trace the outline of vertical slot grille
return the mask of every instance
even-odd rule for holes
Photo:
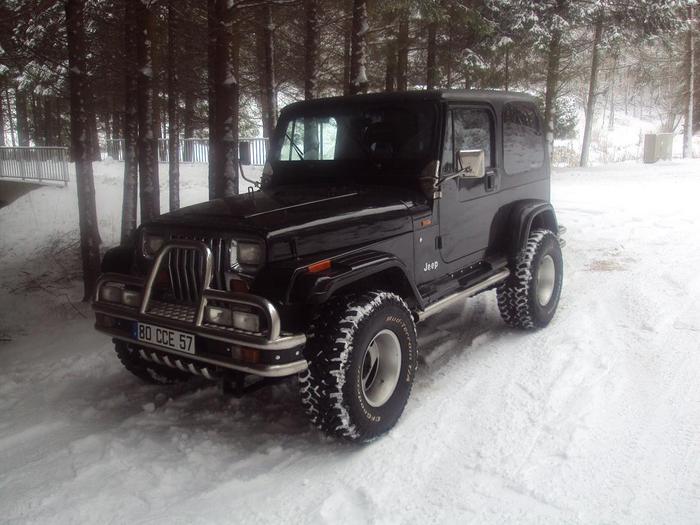
[[[203,254],[195,249],[183,249],[179,248],[171,251],[168,257],[168,267],[172,292],[176,300],[187,303],[198,303],[203,288],[209,283],[204,283],[205,261]],[[212,281],[209,285],[214,289],[225,290],[225,281],[224,276],[226,257],[226,241],[221,238],[204,238],[192,236],[174,235],[172,239],[183,239],[200,241],[206,244],[212,252],[213,258],[213,272]]]

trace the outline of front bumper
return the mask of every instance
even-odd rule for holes
[[[264,298],[252,294],[220,291],[207,287],[211,280],[211,252],[205,244],[197,241],[173,241],[165,244],[156,257],[150,273],[146,279],[129,275],[109,273],[101,276],[96,286],[93,308],[96,314],[96,329],[113,337],[172,356],[167,362],[191,361],[212,367],[238,371],[263,377],[280,377],[292,375],[305,370],[308,365],[301,352],[307,340],[305,334],[290,334],[282,332],[279,313],[272,303]],[[182,305],[159,302],[151,298],[154,283],[167,254],[172,249],[199,250],[207,263],[204,268],[204,282],[198,304],[192,305]],[[205,308],[210,301],[218,303],[239,304],[254,309],[265,321],[263,333],[252,333],[211,324],[204,321]],[[195,335],[195,354],[186,353],[138,340],[135,333],[135,325],[140,322]],[[131,306],[102,300],[101,290],[108,283],[117,284],[140,293],[142,299],[139,306]]]

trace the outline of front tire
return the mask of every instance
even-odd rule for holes
[[[310,368],[300,376],[300,387],[303,404],[313,424],[327,434],[353,441],[368,441],[386,432],[393,427],[401,415],[410,395],[417,365],[417,343],[415,325],[409,309],[400,297],[390,292],[373,291],[361,294],[342,296],[332,300],[315,319],[305,353]]]
[[[549,230],[538,229],[531,232],[526,244],[516,256],[513,271],[509,277],[497,290],[498,305],[502,318],[509,326],[525,329],[541,328],[547,326],[554,316],[559,302],[563,280],[563,261],[560,244],[556,235]]]

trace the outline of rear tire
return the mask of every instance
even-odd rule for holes
[[[126,369],[142,380],[148,383],[162,385],[169,385],[188,381],[192,375],[172,368],[147,361],[141,358],[138,353],[139,348],[137,345],[123,341],[115,341],[115,350],[119,359]]]
[[[497,288],[498,305],[503,320],[510,326],[525,329],[541,328],[547,326],[555,314],[559,302],[563,280],[563,262],[560,244],[556,235],[549,230],[539,229],[531,232],[526,244],[516,256],[513,271],[507,280]]]
[[[305,353],[310,368],[300,375],[300,388],[303,404],[312,423],[326,434],[352,441],[369,441],[390,430],[400,417],[410,395],[417,365],[417,343],[415,325],[409,309],[400,297],[391,292],[374,291],[355,295],[347,295],[332,299],[314,321]]]

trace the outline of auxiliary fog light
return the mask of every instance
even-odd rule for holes
[[[205,311],[205,318],[207,322],[219,325],[232,327],[241,330],[251,332],[259,332],[260,328],[260,320],[258,315],[253,313],[234,310],[218,307],[208,306]]]
[[[124,289],[122,293],[121,301],[124,305],[132,307],[140,307],[142,300],[142,294],[138,291],[134,290]]]
[[[233,326],[232,313],[230,309],[211,306],[208,306],[205,311],[205,320],[210,323],[225,326]]]
[[[260,320],[258,315],[253,313],[237,311],[233,311],[233,326],[238,329],[251,332],[259,332],[260,328]]]
[[[100,300],[107,302],[116,303],[122,303],[122,296],[123,288],[121,285],[111,284],[103,285],[100,291]]]

